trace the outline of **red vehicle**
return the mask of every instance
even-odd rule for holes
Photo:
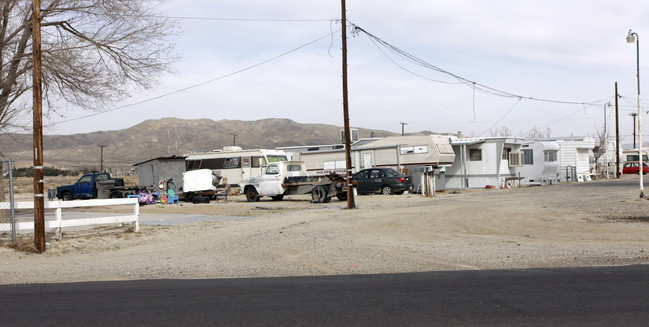
[[[628,162],[623,165],[622,173],[625,174],[638,174],[639,172],[639,163],[637,162]],[[648,173],[649,171],[649,166],[647,163],[643,163],[643,175]]]

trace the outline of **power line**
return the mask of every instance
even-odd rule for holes
[[[339,19],[282,19],[260,18],[238,18],[216,17],[207,17],[185,16],[154,16],[156,15],[148,17],[159,18],[168,18],[182,20],[199,20],[222,21],[232,21],[239,22],[237,21],[246,22],[326,22]]]
[[[208,84],[212,83],[219,80],[239,74],[275,60],[302,49],[323,39],[331,37],[340,30],[336,30],[326,35],[304,44],[298,47],[258,63],[230,73],[196,84],[170,92],[157,96],[133,103],[124,105],[103,111],[78,117],[60,121],[55,123],[51,123],[43,126],[48,127],[55,125],[83,119],[103,114],[114,111],[131,107],[156,100]]]
[[[383,40],[360,27],[352,24],[354,31],[357,33],[361,32],[370,38],[375,45],[379,45],[392,52],[396,55],[404,59],[428,69],[447,75],[472,88],[476,91],[495,96],[524,99],[536,101],[561,104],[584,105],[592,105],[596,104],[602,100],[584,102],[580,101],[567,101],[525,96],[505,91],[476,82],[463,77],[429,63]],[[380,51],[393,62],[394,62],[384,51]]]

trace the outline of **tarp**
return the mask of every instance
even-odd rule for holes
[[[213,184],[213,175],[212,170],[208,169],[199,169],[188,171],[183,173],[183,192],[194,192],[203,191],[216,190],[216,188]]]

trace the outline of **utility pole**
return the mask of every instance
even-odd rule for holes
[[[229,134],[233,136],[233,144],[231,145],[236,146],[236,137],[239,135],[235,133],[231,133]]]
[[[403,136],[405,135],[405,131],[404,126],[408,124],[407,123],[401,122],[400,121],[402,132],[401,130],[401,135]]]
[[[619,83],[615,82],[615,110],[616,132],[616,142],[615,140],[616,147],[615,151],[616,155],[616,168],[615,170],[616,178],[620,178],[620,157],[619,152],[620,154],[619,141],[619,120],[618,93],[618,84]]]
[[[101,148],[100,163],[100,172],[102,172],[104,171],[103,158],[103,151],[104,147],[107,147],[107,145],[97,145]]]
[[[44,207],[43,153],[42,112],[42,76],[41,53],[41,20],[40,0],[32,0],[33,9],[32,20],[33,66],[33,132],[34,164],[33,168],[34,182],[34,244],[37,250],[42,254],[45,250],[45,230]]]
[[[350,150],[351,140],[349,118],[348,93],[347,75],[347,56],[346,7],[345,0],[341,0],[342,31],[342,52],[343,94],[344,125],[345,146],[346,168],[347,204],[347,209],[351,209],[354,208],[354,198],[352,182],[351,148]]]

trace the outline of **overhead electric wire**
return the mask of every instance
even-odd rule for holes
[[[267,18],[243,18],[221,17],[190,16],[180,16],[158,15],[128,15],[126,16],[137,17],[166,18],[180,20],[197,20],[220,21],[225,21],[258,22],[325,22],[333,20],[331,19],[289,19]]]
[[[519,98],[518,98],[517,102],[499,119],[492,125],[484,131],[482,133],[478,134],[478,136],[482,136],[485,133],[490,130],[502,121],[508,114],[512,112],[521,101],[523,99]]]
[[[196,84],[170,92],[157,96],[140,101],[124,105],[110,109],[82,116],[47,124],[43,125],[45,127],[49,127],[55,125],[87,118],[126,108],[138,105],[156,100],[201,86],[253,69],[269,62],[273,61],[304,48],[321,40],[331,36],[341,30],[337,30],[331,33],[304,44],[291,50],[285,52],[271,58],[258,63],[230,73]]]
[[[352,23],[351,25],[355,32],[362,32],[372,40],[376,44],[378,43],[398,56],[402,57],[404,59],[428,69],[450,76],[456,79],[460,82],[480,92],[496,96],[504,97],[525,99],[529,100],[562,104],[585,105],[589,105],[598,103],[598,101],[589,101],[585,102],[579,101],[569,101],[540,98],[515,94],[482,84],[473,81],[431,64],[393,45],[370,33],[358,26]]]

